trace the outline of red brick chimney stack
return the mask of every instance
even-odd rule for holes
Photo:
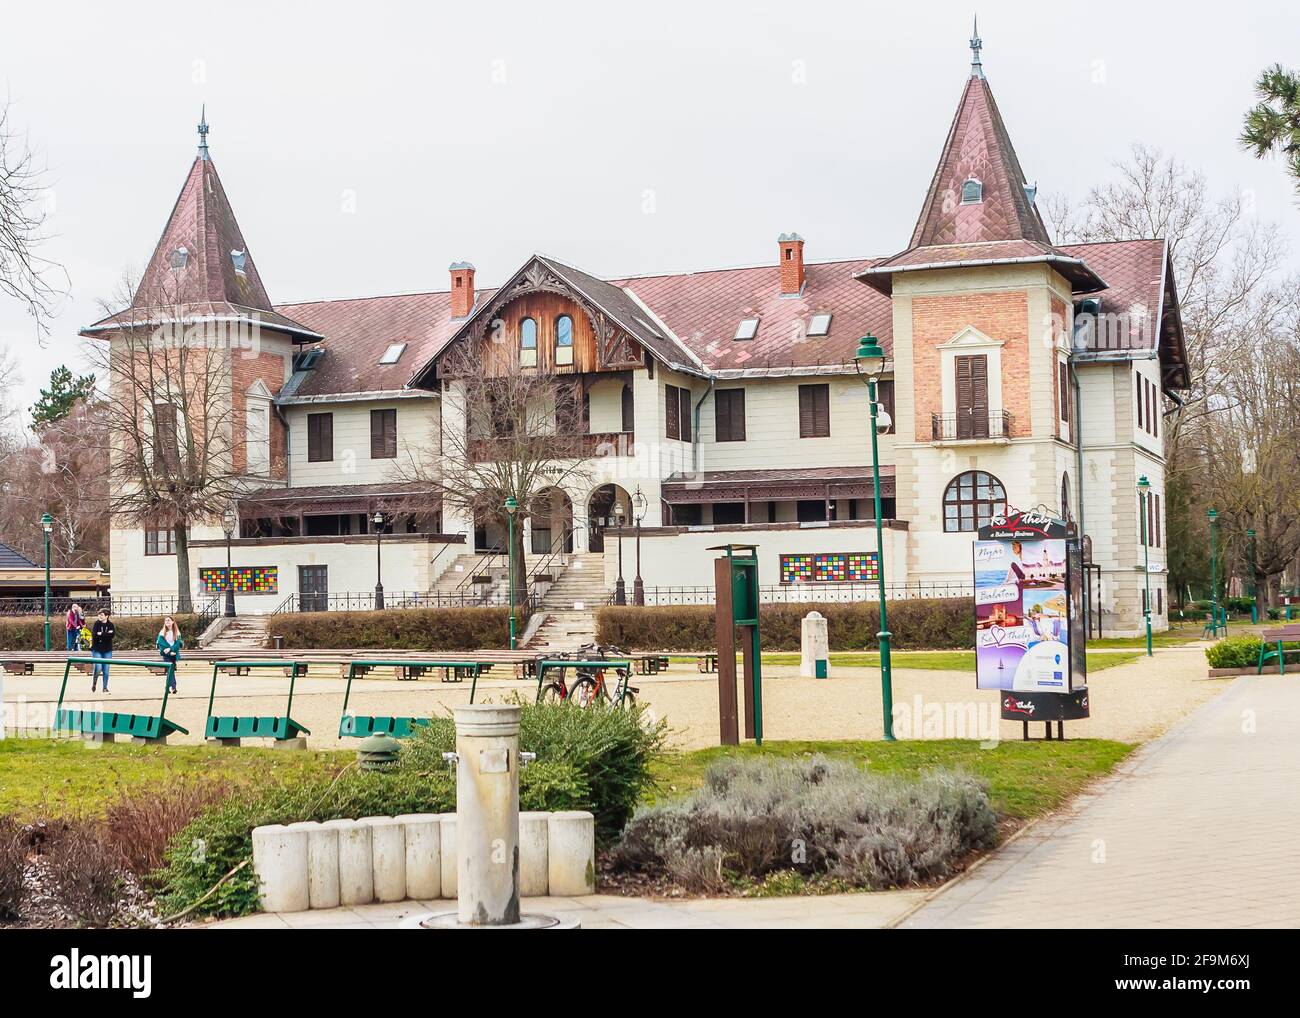
[[[804,259],[803,255],[804,239],[796,233],[784,233],[779,236],[779,259],[781,295],[793,295],[802,292],[805,280]]]
[[[465,318],[472,312],[475,301],[474,278],[476,269],[471,263],[462,261],[453,263],[449,267],[451,278],[451,313],[453,318]]]

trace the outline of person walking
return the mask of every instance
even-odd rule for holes
[[[177,692],[175,669],[179,662],[183,641],[174,618],[169,615],[164,620],[163,625],[156,639],[156,646],[163,660],[173,665],[169,675],[169,684],[168,691],[173,694]]]
[[[101,608],[95,622],[91,628],[91,657],[96,660],[92,668],[92,693],[96,691],[96,685],[102,670],[103,692],[109,695],[109,667],[106,662],[113,657],[113,643],[115,635],[115,625],[111,620],[108,608]]]
[[[80,634],[85,622],[85,616],[80,604],[74,603],[69,608],[65,617],[66,639],[66,651],[71,652],[77,650]]]

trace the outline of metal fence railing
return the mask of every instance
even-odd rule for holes
[[[868,583],[837,583],[815,584],[761,585],[759,591],[760,603],[774,604],[791,603],[850,603],[874,601],[879,597],[879,585]],[[908,600],[959,597],[974,597],[972,583],[927,581],[907,584],[886,584],[886,600]],[[657,586],[645,588],[645,605],[650,606],[675,605],[709,605],[715,603],[715,587],[701,586]],[[614,603],[611,594],[602,603]]]
[[[444,608],[507,607],[509,597],[504,589],[481,594],[475,591],[460,592],[384,591],[384,610]],[[337,612],[370,611],[375,609],[375,591],[359,592],[299,593],[289,594],[273,611],[273,615],[302,612]],[[536,607],[537,596],[530,593],[526,607],[530,610]]]
[[[174,596],[159,595],[155,596],[133,596],[72,597],[62,596],[50,598],[49,609],[52,616],[63,616],[74,603],[80,605],[87,617],[92,617],[102,608],[107,608],[115,615],[126,617],[140,617],[159,616],[178,612],[178,599]],[[0,617],[22,616],[43,616],[45,609],[44,596],[0,598]],[[192,598],[192,611],[202,615],[208,604],[217,603],[216,599],[210,601],[202,597]]]

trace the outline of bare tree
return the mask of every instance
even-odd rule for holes
[[[0,294],[21,303],[35,322],[40,338],[48,336],[49,324],[55,303],[63,292],[49,281],[62,273],[60,267],[36,253],[46,237],[47,190],[43,173],[24,137],[20,137],[11,127],[8,102],[0,102]]]
[[[106,503],[110,514],[126,524],[173,531],[177,564],[177,611],[192,611],[189,559],[189,529],[196,524],[217,523],[244,488],[236,467],[237,453],[245,444],[245,433],[235,408],[231,359],[258,339],[238,326],[196,322],[184,307],[154,294],[143,308],[131,305],[114,317],[112,334],[96,348],[97,374],[106,381],[106,393],[100,404],[104,453],[112,468]],[[124,284],[124,295],[134,290]]]
[[[508,497],[516,503],[513,553],[515,562],[523,563],[523,521],[542,512],[538,497],[548,489],[588,477],[592,457],[600,453],[588,433],[580,380],[576,376],[557,374],[543,368],[520,368],[517,364],[488,366],[463,362],[450,390],[443,394],[441,448],[432,455],[415,455],[411,470],[414,479],[438,481],[444,504],[480,523],[496,522],[503,531],[509,530]],[[526,586],[521,568],[515,578],[515,604],[525,604]]]

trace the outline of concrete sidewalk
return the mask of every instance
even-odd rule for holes
[[[1296,676],[1246,676],[1123,763],[1116,773],[1073,801],[1065,810],[1032,826],[962,880],[953,883],[900,925],[904,928],[940,927],[1213,928],[1300,926],[1300,679]]]
[[[873,893],[755,899],[720,899],[658,900],[606,895],[596,895],[577,898],[555,897],[522,899],[522,911],[578,919],[583,929],[683,929],[790,928],[875,929],[894,923],[925,898],[924,889]],[[456,901],[441,900],[428,902],[412,901],[290,913],[262,914],[208,924],[209,929],[271,928],[284,929],[395,929],[402,919],[415,914],[455,911]]]

